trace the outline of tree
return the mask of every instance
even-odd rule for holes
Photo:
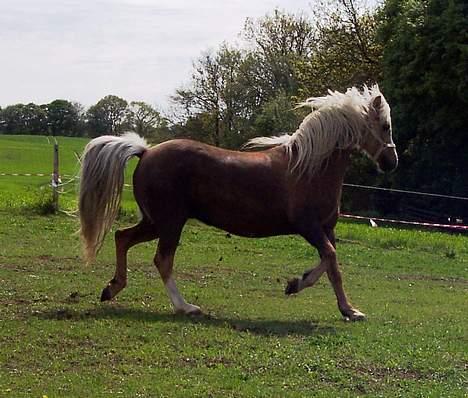
[[[108,95],[100,100],[98,103],[90,107],[87,113],[88,127],[89,127],[91,136],[97,136],[105,134],[109,134],[113,135],[117,134],[123,130],[128,104],[126,100],[114,95]]]
[[[24,104],[16,104],[14,105],[10,105],[6,107],[2,110],[1,117],[1,123],[3,132],[7,134],[16,134],[22,130],[24,135],[23,112]]]
[[[260,84],[257,90],[262,97],[263,103],[274,97],[280,92],[290,95],[297,94],[298,82],[295,66],[296,62],[309,57],[315,48],[315,31],[310,22],[304,14],[291,14],[282,12],[276,9],[273,13],[257,20],[247,19],[243,33],[246,40],[254,46],[249,56],[256,62],[251,62],[252,67],[250,72],[262,77],[255,81]]]
[[[444,193],[464,195],[468,195],[468,158],[467,154],[468,142],[468,80],[467,67],[468,63],[467,28],[468,4],[463,0],[387,0],[384,10],[384,22],[380,31],[382,43],[384,47],[383,61],[384,75],[383,87],[388,98],[393,107],[394,130],[397,136],[397,143],[401,149],[401,161],[399,172],[396,176],[396,183],[403,186]]]
[[[74,101],[76,102],[72,102],[72,105],[76,114],[78,119],[75,132],[75,135],[83,137],[87,135],[87,126],[86,113],[86,109],[81,103]]]
[[[31,103],[27,104],[17,104],[8,106],[3,109],[0,114],[0,123],[2,131],[7,134],[43,134],[47,132],[47,115],[45,109],[41,106]]]
[[[237,134],[240,127],[238,123],[239,113],[244,109],[241,105],[244,96],[238,83],[238,75],[243,57],[240,51],[224,45],[214,54],[210,53],[203,54],[195,63],[190,86],[186,88],[177,90],[173,100],[181,106],[186,117],[193,120],[195,114],[203,114],[202,122],[207,125],[202,129],[212,133],[207,137],[207,141],[219,146],[222,142],[229,143],[231,133]]]
[[[210,137],[212,133],[211,129],[211,115],[204,113],[198,113],[195,115],[187,117],[184,121],[172,124],[169,129],[171,137],[176,138],[187,138],[199,141],[207,141],[207,137]]]
[[[298,122],[297,112],[293,112],[294,104],[312,95],[322,95],[330,88],[343,90],[351,86],[375,81],[381,74],[380,64],[381,48],[375,37],[378,18],[371,10],[361,10],[353,0],[340,0],[338,9],[323,9],[314,15],[312,22],[303,14],[291,14],[278,11],[257,20],[247,19],[243,33],[248,45],[245,49],[237,49],[224,44],[214,53],[205,54],[195,63],[190,84],[187,88],[177,90],[175,100],[182,108],[186,118],[193,121],[197,114],[203,115],[198,122],[203,124],[203,131],[212,131],[206,140],[217,145],[236,147],[254,135],[275,133],[294,130]]]
[[[78,130],[80,119],[76,105],[66,100],[56,99],[46,106],[47,112],[47,120],[50,131],[53,135],[74,136],[78,135]]]
[[[150,105],[144,102],[138,101],[134,101],[130,103],[127,114],[127,122],[131,129],[140,135],[146,137],[153,135],[158,128],[164,127],[167,123],[160,113]]]
[[[288,95],[284,93],[280,93],[262,106],[254,121],[255,135],[277,135],[292,132],[296,130],[300,122],[298,112],[294,110],[295,104]]]
[[[276,10],[273,15],[256,21],[247,20],[243,35],[251,45],[249,50],[238,49],[224,44],[214,53],[206,53],[196,61],[189,87],[177,90],[174,100],[183,110],[187,120],[193,121],[200,114],[199,124],[203,124],[202,131],[211,131],[206,140],[218,146],[238,147],[254,134],[254,128],[265,128],[271,121],[272,114],[269,110],[278,109],[278,104],[288,104],[284,112],[290,116],[293,107],[292,95],[296,92],[298,84],[293,72],[294,60],[308,54],[313,31],[303,15],[298,16],[282,13]],[[285,126],[282,124],[269,133]],[[263,112],[263,106],[270,106]]]
[[[299,96],[303,98],[310,96],[321,95],[329,89],[343,91],[350,87],[379,82],[382,76],[381,64],[382,48],[381,44],[377,39],[377,30],[380,23],[380,14],[374,9],[369,9],[363,6],[360,0],[339,0],[333,2],[329,8],[323,6],[314,10],[313,20],[316,27],[316,36],[315,47],[308,58],[299,58],[295,65],[295,72],[300,83]]]

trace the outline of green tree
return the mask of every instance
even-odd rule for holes
[[[79,115],[76,104],[75,105],[69,101],[61,99],[56,99],[46,106],[47,112],[47,120],[50,131],[53,135],[72,136],[80,135],[78,130],[80,121]]]
[[[383,87],[393,109],[394,130],[401,150],[401,164],[395,180],[398,185],[445,193],[468,195],[468,115],[466,111],[468,107],[468,4],[463,0],[387,0],[384,10],[384,22],[380,33],[384,51],[383,61],[384,75]]]
[[[127,114],[127,123],[132,130],[142,136],[147,137],[154,135],[158,128],[164,127],[167,123],[166,121],[157,110],[147,103],[140,101],[134,101],[130,103]]]
[[[300,83],[299,96],[302,98],[310,96],[323,95],[329,89],[343,91],[350,87],[379,82],[382,76],[381,62],[382,52],[382,47],[377,38],[377,32],[380,21],[380,13],[372,8],[366,8],[360,0],[339,0],[330,3],[328,7],[324,5],[314,10],[313,18],[316,28],[314,48],[309,57],[298,58],[295,67],[295,73]]]
[[[23,110],[24,104],[16,104],[14,105],[10,105],[5,107],[2,111],[0,115],[1,119],[2,132],[9,134],[16,134],[20,131],[24,129],[23,121],[22,120]]]
[[[287,95],[296,95],[298,87],[298,80],[295,65],[298,61],[308,58],[314,50],[315,37],[316,33],[308,18],[303,14],[292,14],[280,11],[276,9],[273,13],[257,20],[247,19],[243,34],[245,38],[253,47],[250,53],[251,61],[251,74],[261,77],[255,80],[258,86],[257,91],[261,96],[260,101],[264,103],[270,100],[281,92]]]
[[[291,97],[282,92],[281,92],[276,96],[262,106],[255,118],[254,123],[255,135],[277,135],[292,132],[296,130],[300,122],[300,116],[304,116],[302,113],[295,110],[295,104]]]
[[[238,50],[222,45],[216,53],[207,53],[201,56],[194,64],[194,69],[189,87],[177,90],[173,99],[181,108],[185,117],[193,122],[197,114],[204,115],[198,120],[204,124],[203,131],[210,131],[205,140],[218,146],[222,144],[232,146],[233,134],[237,136],[241,128],[240,121],[245,110],[243,104],[244,94],[238,80],[240,68],[243,58],[242,53]]]
[[[81,103],[74,101],[76,102],[72,102],[72,105],[77,116],[78,120],[76,127],[75,134],[76,136],[80,136],[83,137],[87,135],[87,126],[86,113],[86,109]]]
[[[249,50],[237,49],[225,44],[220,47],[216,53],[205,54],[195,62],[190,85],[186,88],[177,90],[174,100],[181,108],[187,119],[192,124],[199,114],[198,124],[204,124],[200,131],[211,131],[205,140],[214,144],[232,147],[238,147],[254,134],[255,128],[265,129],[273,120],[274,113],[278,114],[278,105],[288,103],[285,111],[290,117],[293,104],[290,98],[297,88],[297,81],[292,74],[295,58],[308,55],[312,33],[312,29],[303,15],[284,14],[276,10],[272,16],[267,16],[259,20],[247,20],[244,31],[244,36],[249,43]],[[273,133],[284,127],[284,122],[267,133]]]
[[[332,3],[340,6],[332,9],[322,8],[310,20],[303,14],[291,14],[277,10],[271,14],[257,20],[247,19],[242,36],[248,41],[246,48],[235,49],[225,44],[215,53],[204,54],[195,64],[190,84],[187,88],[178,90],[174,99],[180,105],[187,120],[193,121],[198,115],[204,115],[197,121],[204,124],[202,131],[212,132],[205,139],[213,144],[235,147],[254,135],[293,131],[297,126],[299,112],[293,111],[294,104],[312,95],[323,95],[329,88],[343,90],[350,86],[376,81],[380,76],[381,47],[375,37],[378,19],[372,10],[357,7],[354,0],[340,0]]]
[[[47,132],[47,115],[44,107],[31,103],[27,104],[16,104],[5,107],[0,113],[0,123],[2,132],[8,134],[43,134]]]
[[[108,95],[89,108],[86,115],[88,123],[88,128],[91,136],[97,136],[105,134],[115,135],[121,132],[125,127],[126,114],[128,105],[127,101],[115,95]]]
[[[170,136],[174,138],[186,138],[195,140],[205,142],[207,141],[207,137],[210,137],[212,133],[211,129],[211,115],[206,113],[198,113],[188,117],[182,121],[177,122],[172,124],[169,129],[170,131]]]

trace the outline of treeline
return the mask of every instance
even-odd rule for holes
[[[294,131],[304,115],[293,107],[308,97],[324,95],[329,89],[342,91],[349,87],[378,82],[392,109],[393,130],[400,156],[400,168],[391,176],[376,176],[371,162],[363,157],[356,157],[347,179],[355,183],[375,183],[376,177],[380,186],[406,188],[468,196],[468,3],[464,0],[387,0],[378,8],[367,9],[357,0],[336,0],[315,5],[311,16],[277,11],[258,20],[247,20],[242,33],[246,45],[239,47],[224,43],[215,51],[203,54],[194,64],[190,84],[178,90],[173,98],[179,109],[182,120],[173,126],[174,133],[229,147],[237,147],[252,136]]]
[[[351,86],[379,81],[381,76],[380,60],[381,48],[376,39],[377,15],[370,10],[358,11],[352,2],[339,2],[340,7],[332,11],[323,6],[310,17],[303,14],[288,14],[277,10],[272,14],[258,20],[247,20],[242,35],[246,46],[240,48],[224,43],[214,52],[204,54],[195,62],[190,84],[178,90],[173,98],[184,118],[178,133],[206,140],[216,145],[236,147],[252,136],[294,131],[305,114],[294,110],[297,103],[311,96],[325,95],[328,89],[344,90]]]
[[[378,178],[380,186],[410,188],[451,194],[468,195],[468,58],[467,34],[468,6],[465,0],[386,0],[379,8],[367,8],[358,0],[332,0],[315,4],[311,15],[290,13],[277,10],[257,20],[248,19],[241,33],[243,45],[223,43],[216,50],[204,53],[196,60],[188,83],[174,92],[172,114],[163,116],[150,105],[140,102],[128,103],[120,97],[107,96],[87,110],[78,104],[58,99],[47,105],[12,105],[0,111],[0,132],[37,134],[86,135],[116,134],[127,129],[132,129],[154,141],[178,137],[188,137],[225,147],[236,148],[254,136],[293,132],[304,115],[295,105],[308,97],[323,95],[330,89],[342,91],[349,87],[378,82],[392,108],[393,129],[400,156],[400,168],[390,176],[376,176],[371,162],[363,157],[356,157],[347,179],[356,183],[368,183]]]
[[[105,134],[117,134],[123,131],[132,130],[146,137],[151,137],[157,129],[166,127],[167,122],[154,107],[144,102],[135,101],[130,103],[119,97],[109,94],[87,110],[79,103],[60,99],[55,100],[48,104],[37,105],[33,103],[10,105],[0,110],[0,133],[7,134],[24,134],[39,135],[46,134],[68,136],[86,136],[93,137]]]

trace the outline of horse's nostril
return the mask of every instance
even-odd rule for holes
[[[388,173],[393,171],[397,168],[398,162],[397,160],[394,161],[389,159],[385,157],[382,157],[379,162],[379,166],[382,171]]]

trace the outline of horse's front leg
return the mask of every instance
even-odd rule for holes
[[[332,265],[327,268],[327,275],[336,295],[338,307],[340,311],[344,317],[350,320],[366,320],[366,315],[357,309],[352,306],[348,299],[344,290],[342,281],[341,272],[340,272],[338,263],[339,262],[335,261],[329,265]],[[336,251],[336,244],[335,235],[333,229],[327,231],[327,236]]]
[[[307,241],[318,249],[320,257],[321,258],[319,264],[313,268],[305,271],[301,278],[294,278],[288,281],[285,292],[288,295],[297,293],[306,288],[313,286],[327,269],[333,261],[336,261],[336,256],[334,247],[329,241],[325,233],[320,230],[316,230],[311,233],[301,234]]]
[[[341,275],[338,266],[336,255],[336,251],[334,243],[334,236],[330,234],[331,240],[328,235],[321,228],[317,228],[302,235],[309,243],[317,248],[320,256],[320,262],[316,267],[306,271],[301,278],[295,278],[289,281],[285,291],[286,295],[297,293],[305,288],[313,286],[324,272],[326,272],[334,289],[337,298],[340,311],[345,317],[351,320],[360,320],[365,319],[365,315],[356,309],[353,308],[347,299],[343,289]]]

